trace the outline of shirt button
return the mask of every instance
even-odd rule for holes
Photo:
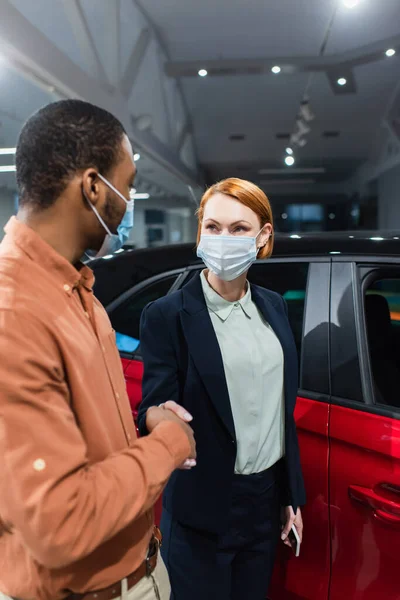
[[[43,471],[46,467],[46,463],[43,459],[39,458],[34,461],[33,466],[34,470],[38,472]]]
[[[71,289],[69,285],[67,284],[64,285],[64,290],[67,292],[69,292]]]
[[[235,307],[239,307],[239,303],[235,303],[234,305]]]

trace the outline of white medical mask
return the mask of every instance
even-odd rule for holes
[[[257,239],[262,230],[254,237],[243,236],[209,235],[202,235],[200,241],[197,251],[197,256],[202,259],[206,266],[211,271],[222,280],[227,281],[232,281],[240,276],[249,269],[252,264],[256,261],[258,252],[257,245]]]
[[[96,207],[85,197],[103,227],[106,231],[106,235],[99,251],[86,250],[86,254],[91,258],[99,258],[113,254],[122,248],[128,239],[134,224],[134,201],[133,197],[135,190],[131,190],[131,197],[129,201],[104,177],[98,173],[98,176],[104,183],[126,203],[126,208],[125,213],[117,229],[117,233],[113,235],[105,222],[100,215]]]

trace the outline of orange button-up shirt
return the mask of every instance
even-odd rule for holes
[[[188,441],[178,424],[163,421],[148,437],[138,440],[131,413],[115,339],[107,314],[92,293],[93,275],[89,268],[83,266],[79,271],[57,253],[32,230],[13,217],[6,228],[6,235],[0,246],[0,592],[24,600],[56,600],[74,592],[85,592],[104,588],[123,578],[136,569],[145,558],[153,526],[153,506],[172,472],[191,453]]]

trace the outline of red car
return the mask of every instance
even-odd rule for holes
[[[400,600],[400,582],[397,570],[400,566],[400,251],[399,234],[348,233],[342,234],[302,234],[298,236],[277,236],[273,259],[257,262],[250,271],[250,281],[281,293],[288,303],[290,319],[299,353],[300,386],[296,411],[296,416],[308,502],[304,510],[305,534],[300,556],[297,560],[288,549],[282,546],[269,596],[269,600]],[[110,260],[98,260],[94,265],[97,281],[96,292],[107,308],[116,333],[134,417],[141,399],[141,381],[143,370],[140,354],[139,325],[141,311],[147,303],[182,286],[202,268],[190,245],[126,252]]]

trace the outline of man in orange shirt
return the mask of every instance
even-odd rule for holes
[[[126,239],[133,224],[133,201],[129,199],[136,172],[131,145],[120,122],[109,113],[84,101],[70,100],[47,105],[25,124],[18,143],[16,161],[20,203],[19,214],[8,223],[0,254],[0,596],[27,600],[90,599],[167,600],[171,591],[154,532],[153,507],[172,472],[178,467],[195,465],[195,444],[187,413],[175,406],[177,413],[160,407],[148,412],[147,425],[150,436],[137,440],[113,330],[104,309],[92,294],[93,273],[78,261],[90,249],[99,257],[117,250]]]

